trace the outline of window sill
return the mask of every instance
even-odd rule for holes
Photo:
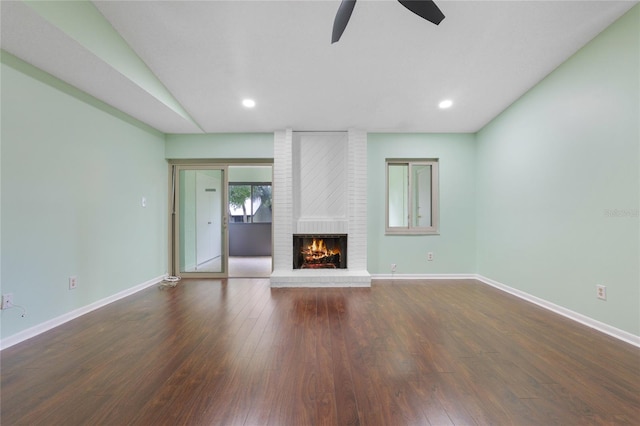
[[[385,229],[385,235],[405,235],[409,236],[414,235],[440,235],[439,230],[412,229],[400,229],[396,230],[392,229]]]

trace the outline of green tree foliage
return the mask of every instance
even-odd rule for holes
[[[247,199],[251,198],[251,187],[248,185],[229,185],[229,202],[230,206],[237,208],[242,208],[243,212],[243,222],[247,222],[247,215],[245,203]]]
[[[271,185],[259,185],[254,187],[253,200],[260,199],[261,203],[261,206],[265,206],[266,208],[271,209],[272,203],[272,192]]]

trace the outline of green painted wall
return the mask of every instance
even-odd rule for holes
[[[391,262],[397,264],[396,274],[471,274],[475,272],[476,257],[475,244],[475,138],[473,134],[381,134],[369,133],[368,139],[368,271],[373,274],[389,274]],[[406,236],[385,234],[385,162],[386,158],[438,158],[440,173],[440,235]],[[426,261],[427,252],[434,252],[434,261]]]
[[[130,119],[123,120],[122,115],[87,95],[3,52],[1,71],[2,95],[1,222],[1,292],[14,294],[14,302],[27,308],[27,316],[22,318],[18,309],[2,310],[1,336],[4,338],[162,275],[167,271],[167,167],[164,155],[164,135]],[[68,291],[68,278],[74,274],[78,279],[78,289]],[[147,208],[141,206],[142,197],[146,197]]]
[[[477,134],[478,185],[477,196],[478,273],[484,276],[636,335],[640,335],[639,173],[640,73],[640,7],[636,6],[616,23],[607,29]],[[607,285],[608,298],[607,302],[596,299],[596,284]]]
[[[273,159],[273,147],[274,137],[272,133],[221,133],[219,134],[172,134],[166,135],[166,142],[165,155],[167,159],[265,159]]]

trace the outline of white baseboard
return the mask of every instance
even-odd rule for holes
[[[377,279],[392,280],[448,280],[446,279],[454,280],[477,279],[477,275],[473,274],[371,274],[371,279],[373,280]]]
[[[618,339],[640,348],[640,337],[628,332],[619,329],[563,307],[542,299],[480,275],[475,275],[476,279],[486,284],[515,296],[570,319]]]
[[[0,350],[7,348],[36,336],[90,312],[133,294],[153,285],[162,282],[167,275],[165,274],[105,298],[52,319],[10,336],[0,341]]]

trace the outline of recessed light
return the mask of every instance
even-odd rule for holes
[[[253,99],[245,99],[242,101],[242,105],[247,108],[251,108],[255,107],[256,103]]]
[[[444,100],[440,102],[438,106],[439,106],[440,109],[445,109],[450,108],[453,104],[454,103],[450,100]]]

